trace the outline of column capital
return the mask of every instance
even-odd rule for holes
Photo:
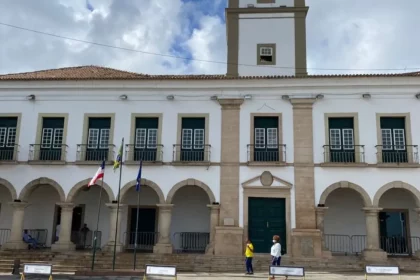
[[[64,210],[72,211],[76,205],[73,203],[56,203],[56,205],[60,206],[63,212],[63,210],[66,211]]]
[[[105,205],[112,210],[115,210],[116,211],[118,207],[118,204],[116,203],[106,203]],[[121,211],[126,205],[124,204],[119,204],[119,210]]]
[[[17,209],[24,209],[30,205],[29,203],[23,202],[10,202],[8,203],[11,207],[12,205],[12,208]]]
[[[294,109],[312,109],[313,105],[317,99],[315,98],[292,98],[291,97],[290,102],[293,106]]]
[[[243,98],[230,98],[228,99],[219,99],[217,100],[222,107],[222,110],[237,110],[241,108],[239,107],[243,104],[244,100]]]
[[[329,207],[316,207],[315,209],[317,213],[325,213],[325,211],[329,209]]]
[[[175,204],[156,204],[156,205],[159,209],[160,211],[164,210],[162,211],[171,211],[174,205]]]
[[[220,205],[218,204],[210,204],[206,206],[212,211],[215,211],[220,209]]]
[[[364,214],[370,215],[368,214],[372,215],[375,215],[381,211],[383,210],[383,208],[373,207],[365,207],[361,209],[366,213]]]

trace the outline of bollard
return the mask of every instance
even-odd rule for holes
[[[15,259],[14,261],[12,275],[19,275],[20,273],[20,259]]]

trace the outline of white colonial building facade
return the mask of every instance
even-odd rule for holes
[[[319,76],[306,75],[305,15],[308,10],[304,1],[231,1],[227,13],[229,67],[226,75],[169,76],[136,74],[102,67],[86,66],[0,76],[0,243],[3,249],[27,249],[21,233],[27,228],[45,247],[58,251],[91,248],[100,205],[99,226],[100,248],[112,251],[117,227],[117,250],[132,250],[135,243],[137,200],[139,194],[138,250],[160,253],[199,252],[220,255],[241,255],[246,238],[253,240],[257,253],[268,253],[273,235],[280,235],[285,254],[293,257],[318,258],[339,254],[361,254],[367,259],[384,259],[389,255],[413,255],[420,251],[420,181],[418,149],[420,133],[416,126],[420,121],[419,100],[420,74]],[[279,25],[290,40],[271,41],[272,36],[254,37],[248,22],[264,18],[269,26]],[[101,182],[87,190],[86,186],[103,160],[107,161],[100,202]],[[112,171],[112,165],[124,137],[122,173]],[[134,189],[141,159],[143,163],[140,193]],[[85,223],[89,234],[80,234]],[[291,65],[293,72],[278,67]],[[254,61],[247,61],[253,55]]]

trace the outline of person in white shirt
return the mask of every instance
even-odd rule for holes
[[[281,258],[281,249],[280,238],[278,235],[274,235],[276,236],[273,236],[273,245],[271,248],[272,263],[270,264],[273,266],[280,266]],[[274,275],[273,277],[272,275],[270,279],[275,279]],[[287,277],[286,278],[287,280]]]

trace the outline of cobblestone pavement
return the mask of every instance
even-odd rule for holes
[[[225,280],[232,279],[237,280],[248,279],[268,279],[268,274],[256,274],[252,276],[246,276],[243,274],[232,274],[228,273],[220,274],[197,273],[199,274],[182,274],[178,275],[178,280]],[[361,273],[342,273],[334,272],[336,273],[326,272],[307,272],[306,279],[307,280],[363,280],[365,276]],[[79,277],[68,275],[54,275],[52,280],[129,280],[138,280],[140,277]],[[398,276],[369,276],[367,280],[398,280]],[[402,273],[400,280],[416,280],[420,279],[420,274],[406,274]],[[20,276],[5,275],[1,275],[0,280],[9,280],[20,279]],[[47,280],[49,277],[42,277],[26,276],[25,279],[42,280]],[[168,279],[172,279],[170,278],[151,278],[148,280]],[[284,280],[284,277],[276,277],[276,279]],[[303,278],[299,278],[289,277],[290,280]]]

